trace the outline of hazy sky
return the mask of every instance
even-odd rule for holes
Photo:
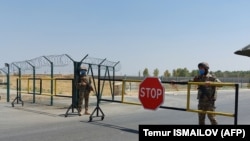
[[[246,71],[250,70],[250,58],[243,56],[234,54],[234,52],[250,44],[250,0],[0,0],[0,68],[4,68],[4,63],[9,63],[28,60],[41,56],[67,54],[77,61],[82,59],[86,54],[95,58],[101,58],[116,62],[120,60],[121,70],[115,73],[122,75],[136,75],[147,67],[152,74],[154,69],[158,68],[161,76],[166,69],[172,72],[173,69],[182,68],[186,68],[190,71],[197,68],[198,63],[204,61],[208,62],[212,71],[222,70],[237,71],[239,70]]]

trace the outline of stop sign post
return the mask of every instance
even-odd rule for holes
[[[163,104],[164,100],[165,89],[162,85],[159,79],[160,78],[154,77],[147,77],[140,83],[139,88],[139,99],[141,102],[144,108],[145,109],[156,110],[159,106]]]

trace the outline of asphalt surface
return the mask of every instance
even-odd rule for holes
[[[92,96],[90,99],[90,112],[94,112],[92,114],[93,119],[90,122],[90,116],[88,115],[78,116],[75,109],[70,108],[71,105],[71,98],[63,97],[55,97],[53,106],[50,105],[49,97],[36,97],[36,103],[32,103],[32,95],[23,93],[22,98],[24,105],[16,102],[15,103],[13,108],[11,104],[15,97],[15,93],[11,93],[10,102],[6,102],[6,94],[3,90],[0,94],[1,98],[0,103],[0,140],[3,141],[80,141],[138,141],[139,133],[139,125],[147,124],[162,125],[197,125],[198,121],[197,117],[197,113],[177,110],[159,108],[156,110],[152,110],[144,109],[142,105],[127,104],[115,102],[101,101],[98,108],[96,102],[96,97]],[[250,90],[246,89],[241,89],[239,93],[237,124],[244,124],[250,125],[250,112],[249,108],[250,104]],[[235,101],[234,91],[231,90],[219,91],[217,102],[216,100],[217,111],[234,113],[235,109],[234,101]],[[186,104],[186,92],[170,92],[165,94],[165,100],[162,106],[185,108]],[[218,115],[217,117],[219,124],[226,124],[233,125],[235,118]],[[197,104],[195,99],[196,95],[194,93],[191,97],[190,107],[195,109]],[[126,98],[127,101],[139,102],[138,97],[131,96]],[[66,118],[65,115],[69,107],[70,109]],[[121,97],[117,95],[116,99],[120,99]],[[209,124],[208,119],[206,124]]]

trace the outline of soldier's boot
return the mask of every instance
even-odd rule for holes
[[[84,115],[85,114],[86,115],[90,115],[90,112],[89,114],[88,109],[85,109]]]
[[[83,115],[82,111],[79,107],[78,111],[78,115],[81,116]]]
[[[199,125],[205,125],[205,121],[199,121]]]
[[[215,115],[209,114],[208,117],[211,123],[211,125],[218,125],[217,121],[214,116]]]
[[[217,120],[213,119],[212,121],[211,119],[211,125],[218,125],[218,124]]]
[[[205,114],[201,113],[199,113],[198,116],[199,121],[198,124],[201,125],[205,125]]]

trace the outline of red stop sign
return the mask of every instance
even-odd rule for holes
[[[164,98],[165,90],[160,81],[159,78],[155,77],[148,77],[142,81],[139,87],[139,98],[144,108],[147,109],[155,110],[164,102]]]

